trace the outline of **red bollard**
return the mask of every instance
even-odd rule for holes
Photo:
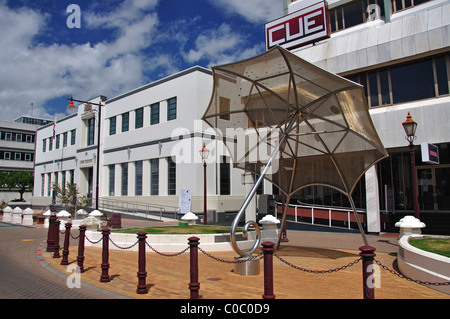
[[[83,264],[84,260],[84,256],[85,236],[85,232],[87,228],[88,227],[84,225],[80,225],[79,228],[79,233],[80,231],[79,238],[78,253],[77,260],[77,264],[79,268],[80,273],[83,273],[84,271],[84,266]]]
[[[374,252],[375,248],[371,246],[363,246],[359,248],[361,252],[360,255],[362,257],[363,277],[363,295],[364,299],[374,299],[374,284],[372,280],[374,279],[373,272],[373,261],[376,254]]]
[[[262,250],[264,254],[264,290],[263,299],[275,299],[273,288],[273,261],[274,243],[267,241],[262,243]]]
[[[60,258],[61,256],[59,251],[60,249],[60,243],[59,245],[60,239],[59,233],[60,231],[60,221],[58,220],[57,219],[54,223],[54,241],[55,239],[54,246],[54,251],[53,258]]]
[[[100,282],[108,282],[110,281],[110,277],[108,272],[109,270],[109,240],[110,230],[106,228],[102,230],[103,239],[102,237],[103,244],[102,247],[103,247],[102,254],[102,262],[101,266],[102,272],[100,279]]]
[[[63,251],[62,253],[63,257],[61,261],[61,265],[69,265],[68,258],[69,253],[70,235],[70,231],[72,226],[73,225],[69,222],[65,224],[65,237]]]
[[[54,228],[55,224],[54,224],[57,220],[57,218],[55,213],[52,209],[52,213],[49,219],[49,225],[47,237],[47,246],[46,251],[49,252],[54,252],[54,247],[55,241],[54,234],[55,236]]]
[[[144,294],[148,293],[148,290],[146,282],[147,273],[146,270],[146,266],[145,245],[145,241],[147,237],[147,233],[145,232],[139,232],[137,233],[138,243],[138,273],[137,271],[138,283],[136,293],[139,294]]]
[[[190,293],[190,299],[199,299],[199,292],[200,284],[198,281],[198,252],[199,238],[194,236],[189,238],[189,242],[188,243],[190,246],[190,281],[189,285]]]

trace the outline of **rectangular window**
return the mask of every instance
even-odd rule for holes
[[[159,195],[159,159],[151,159],[151,195]]]
[[[380,87],[381,101],[381,105],[386,105],[391,104],[390,92],[389,77],[388,70],[383,70],[379,72]]]
[[[75,145],[76,137],[76,129],[72,129],[74,130],[71,130],[71,145]]]
[[[60,145],[60,134],[58,134],[57,136],[56,134],[55,149],[59,149]]]
[[[41,196],[44,196],[45,186],[45,174],[41,174]]]
[[[175,97],[168,100],[167,101],[168,105],[167,110],[167,119],[168,121],[176,119],[177,107],[177,98]]]
[[[47,139],[43,139],[43,143],[42,146],[43,144],[42,152],[46,152],[47,144]]]
[[[91,118],[87,120],[87,146],[93,145],[94,143],[94,134],[95,118]]]
[[[33,157],[32,155],[34,154],[29,153],[25,153],[25,161],[33,161]]]
[[[422,61],[403,65],[391,68],[392,93],[393,97],[393,103],[396,104],[433,97],[435,96],[434,79],[433,72],[432,59]]]
[[[224,97],[220,97],[219,100],[219,105],[220,119],[226,120],[230,121],[230,99]]]
[[[115,182],[115,165],[113,164],[111,165],[109,165],[109,196],[114,196]]]
[[[227,157],[226,156],[222,156],[222,160],[219,164],[220,176],[220,195],[230,195],[231,193],[231,170],[229,162]]]
[[[49,142],[49,151],[52,151],[53,149],[53,137],[49,137],[51,138],[48,138]]]
[[[176,164],[172,159],[172,157],[168,157],[168,195],[176,195]]]
[[[438,96],[442,95],[449,94],[449,79],[447,71],[446,58],[445,56],[440,56],[435,59],[436,81],[437,82]]]
[[[16,161],[20,161],[22,158],[21,154],[22,156],[22,154],[18,152],[14,153],[14,158]]]
[[[151,125],[158,124],[160,120],[160,107],[159,103],[155,103],[150,106],[151,110],[151,116],[150,123]]]
[[[136,161],[135,164],[135,195],[137,196],[141,196],[142,194],[143,174],[143,161]]]
[[[128,163],[122,163],[121,166],[121,174],[122,172],[121,180],[122,178],[121,185],[121,195],[124,196],[128,195]]]
[[[34,136],[32,135],[28,135],[27,133],[26,138],[26,142],[29,143],[33,143],[34,141]]]
[[[52,186],[51,173],[48,173],[47,176],[48,176],[47,179],[47,196],[51,196]]]
[[[68,137],[68,132],[64,132],[63,135],[63,147],[67,147]]]
[[[378,95],[378,87],[377,76],[377,72],[370,72],[368,75],[368,80],[369,88],[368,86],[370,102],[370,106],[374,107],[375,106],[379,106]]]
[[[116,116],[109,118],[109,135],[113,135],[116,134]]]
[[[4,159],[6,160],[10,160],[11,158],[11,152],[4,152]]]
[[[143,127],[143,119],[144,109],[143,107],[136,110],[135,111],[135,129]]]
[[[125,113],[123,113],[122,116],[122,132],[127,132],[129,129],[129,112]]]

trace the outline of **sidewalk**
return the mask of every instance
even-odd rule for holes
[[[188,299],[190,295],[188,284],[190,280],[189,267],[189,252],[173,257],[162,256],[150,251],[147,246],[146,262],[148,293],[142,295],[136,294],[138,263],[138,253],[125,250],[109,250],[109,258],[111,282],[100,283],[102,256],[102,249],[98,248],[86,247],[84,266],[86,271],[81,274],[81,281],[129,297],[139,299]],[[322,274],[310,273],[295,269],[273,256],[274,292],[277,299],[362,299],[362,266],[361,262],[343,270]],[[317,270],[332,269],[346,265],[359,259],[359,247],[363,245],[360,234],[352,234],[299,231],[288,231],[289,242],[281,244],[281,249],[275,254],[292,264],[306,269]],[[242,276],[234,274],[234,264],[225,262],[234,260],[236,252],[207,252],[211,255],[224,261],[217,261],[199,251],[199,267],[200,297],[206,299],[261,299],[264,289],[264,274],[262,260],[260,274],[256,276]],[[380,274],[380,288],[375,289],[375,299],[450,299],[450,295],[445,294],[424,286],[406,280],[381,269]],[[375,247],[376,259],[390,269],[394,269],[397,249],[397,234],[383,234],[378,236],[368,235],[369,244]],[[122,226],[126,227],[166,225],[173,222],[160,222],[122,219]],[[67,266],[60,266],[60,259],[53,259],[51,253],[42,253],[45,259],[52,267],[66,274]],[[76,262],[77,246],[70,247],[69,262]]]

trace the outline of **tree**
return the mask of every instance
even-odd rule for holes
[[[67,183],[63,189],[56,183],[53,184],[55,193],[56,193],[57,199],[62,205],[66,207],[67,210],[73,217],[78,208],[83,207],[91,206],[93,201],[85,195],[80,197],[79,195],[79,191],[76,184]]]
[[[30,190],[33,188],[34,178],[33,173],[21,171],[14,171],[10,172],[1,172],[0,177],[0,186],[4,186],[10,189],[17,188],[20,195],[20,201],[24,201],[23,196],[24,192],[28,189]]]

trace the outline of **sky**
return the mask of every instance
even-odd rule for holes
[[[111,98],[133,89],[196,65],[208,68],[217,65],[234,62],[260,54],[265,51],[264,24],[283,15],[283,0],[104,0],[100,1],[84,0],[0,0],[0,120],[11,121],[23,115],[53,119],[55,115],[60,118],[68,115],[67,98],[72,95],[75,99],[86,100],[102,95]]]

